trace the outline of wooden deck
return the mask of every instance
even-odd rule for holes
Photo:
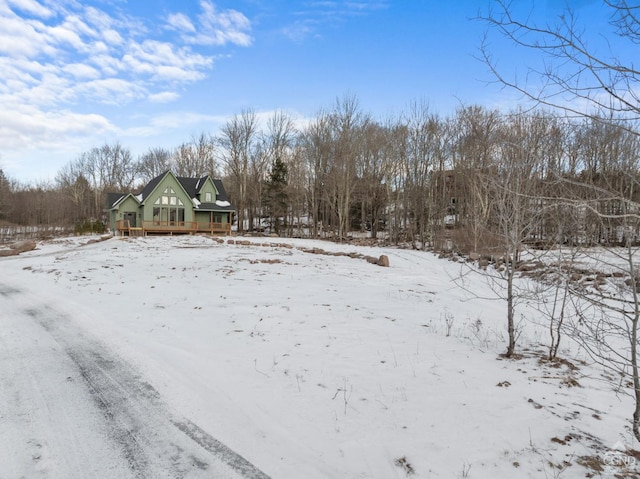
[[[166,235],[203,233],[231,235],[231,223],[207,223],[195,222],[143,221],[141,226],[131,226],[129,220],[118,220],[116,223],[116,231],[120,234],[128,236]]]

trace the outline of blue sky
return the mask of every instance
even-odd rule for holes
[[[363,110],[381,119],[403,112],[411,101],[426,100],[432,111],[447,116],[460,105],[478,104],[503,109],[517,105],[515,93],[502,90],[492,82],[487,67],[476,58],[486,25],[473,17],[488,11],[490,0],[299,0],[149,0],[0,0],[0,166],[10,178],[28,182],[53,180],[60,167],[91,147],[118,141],[137,157],[151,147],[172,148],[203,132],[215,134],[228,117],[250,108],[264,118],[277,109],[287,111],[302,123],[347,94],[356,95]],[[490,45],[503,70],[521,68],[536,60],[527,52],[508,48],[496,38]],[[526,13],[534,6],[538,18],[554,20],[564,2],[552,0],[532,2],[517,0],[513,4]],[[570,5],[588,24],[603,16],[597,1],[572,0]]]

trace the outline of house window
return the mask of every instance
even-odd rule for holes
[[[153,207],[153,220],[155,225],[171,225],[169,226],[181,225],[185,220],[185,208],[176,207]]]
[[[205,192],[205,202],[211,202],[212,200],[212,196],[211,192]]]
[[[184,206],[183,201],[178,197],[176,195],[174,190],[170,188],[166,188],[164,192],[165,194],[161,195],[154,201],[154,205],[163,205],[180,206]]]

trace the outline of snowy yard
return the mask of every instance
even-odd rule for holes
[[[90,468],[99,477],[136,477],[121,441],[109,437],[108,417],[90,398],[75,359],[63,367],[64,355],[57,350],[109,356],[119,383],[150,385],[140,409],[152,406],[151,421],[143,421],[138,437],[167,430],[154,424],[167,414],[172,422],[207,434],[247,461],[247,468],[198,462],[191,470],[187,457],[169,477],[259,477],[259,471],[274,479],[367,478],[416,478],[611,477],[623,468],[607,467],[616,444],[635,448],[629,428],[633,405],[630,397],[613,392],[620,381],[597,367],[565,338],[559,355],[567,361],[551,364],[540,362],[546,351],[547,334],[543,325],[535,326],[537,312],[523,304],[518,311],[520,360],[501,360],[506,344],[504,302],[479,298],[495,296],[480,274],[466,275],[467,292],[455,284],[462,265],[423,252],[388,248],[366,248],[315,241],[254,238],[252,245],[229,244],[205,237],[115,238],[87,245],[87,238],[69,238],[39,244],[36,250],[0,260],[0,408],[1,448],[0,477],[84,477]],[[152,477],[163,468],[163,448],[148,448],[137,477]],[[329,251],[390,257],[390,268],[383,268],[358,258],[313,254],[302,250],[315,247]],[[176,441],[178,451],[188,447]]]

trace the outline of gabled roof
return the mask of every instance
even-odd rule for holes
[[[147,184],[142,190],[140,194],[142,203],[153,191],[167,174],[173,174],[168,170],[160,175],[150,180]]]
[[[141,204],[149,197],[167,175],[172,175],[180,185],[191,200],[196,210],[215,211],[235,211],[229,200],[221,180],[212,178],[208,175],[199,178],[181,177],[176,177],[169,169],[160,175],[152,179],[144,187],[139,195],[134,195],[130,193],[108,193],[107,196],[108,209],[116,208],[126,197],[130,196]],[[211,180],[217,192],[216,201],[211,203],[201,203],[197,198],[207,179]]]
[[[229,200],[226,192],[223,185],[222,181],[219,179],[212,179],[212,180],[218,192],[217,200],[222,201],[229,202]]]
[[[175,177],[191,198],[195,198],[204,184],[207,177],[201,178],[179,177]]]
[[[126,193],[119,193],[114,192],[110,193],[107,193],[107,208],[110,209],[114,208],[126,195]]]
[[[138,203],[140,203],[140,197],[136,196],[131,193],[107,193],[107,203],[108,209],[113,209],[123,202],[126,198],[131,197]]]
[[[199,178],[177,177],[177,179],[192,199],[197,197],[207,180],[210,178],[217,192],[216,202],[206,203],[198,201],[196,204],[196,209],[204,211],[236,211],[230,203],[221,180],[212,178],[208,175]]]
[[[176,177],[169,169],[162,174],[150,180],[148,184],[143,188],[138,198],[141,204],[145,202],[148,197],[152,194],[161,182],[167,175],[171,175],[178,183],[183,190],[185,194],[190,198],[188,199],[193,199],[194,197],[185,187],[178,177]]]

